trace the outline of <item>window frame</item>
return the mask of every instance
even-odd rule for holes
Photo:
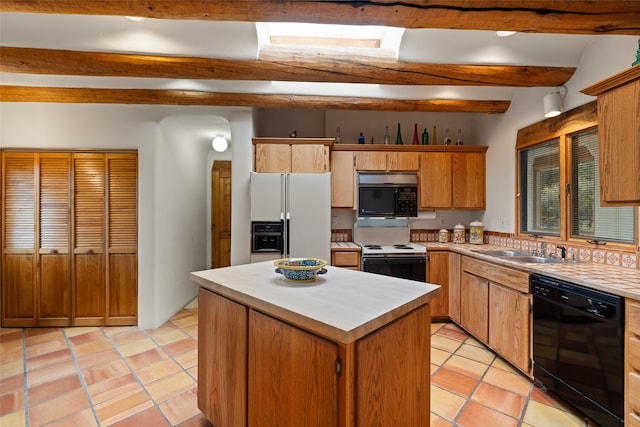
[[[560,236],[540,234],[536,236],[554,239],[573,244],[588,244],[587,238],[571,237],[571,230],[570,212],[571,204],[571,193],[566,191],[567,185],[571,183],[571,142],[574,135],[598,127],[597,108],[597,101],[592,101],[555,117],[543,120],[521,129],[518,131],[515,151],[516,161],[516,234],[520,237],[531,236],[535,233],[522,232],[521,203],[520,193],[522,174],[520,160],[520,150],[544,143],[557,138],[559,139],[560,160],[560,188],[562,192],[560,199]],[[638,211],[634,210],[634,222],[636,229],[633,243],[623,243],[612,241],[606,242],[608,248],[633,249],[638,245]]]

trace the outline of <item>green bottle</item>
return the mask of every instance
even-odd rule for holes
[[[429,134],[428,133],[426,130],[426,128],[424,128],[424,130],[422,134],[422,145],[428,145]]]
[[[401,126],[399,122],[397,126],[397,131],[396,144],[402,145],[403,143],[401,133]]]

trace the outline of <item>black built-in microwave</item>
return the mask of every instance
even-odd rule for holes
[[[358,177],[358,217],[416,217],[418,209],[417,194],[417,174],[410,172],[359,172]]]

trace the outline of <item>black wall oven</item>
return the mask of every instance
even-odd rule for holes
[[[624,301],[621,297],[533,273],[530,278],[530,290],[533,295],[533,340],[534,380],[545,388],[550,389],[603,427],[623,426],[624,378]]]

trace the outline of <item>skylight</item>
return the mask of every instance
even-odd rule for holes
[[[271,48],[315,50],[345,52],[349,52],[367,55],[397,58],[399,46],[404,29],[391,27],[324,24],[294,23],[256,23],[260,51]]]

